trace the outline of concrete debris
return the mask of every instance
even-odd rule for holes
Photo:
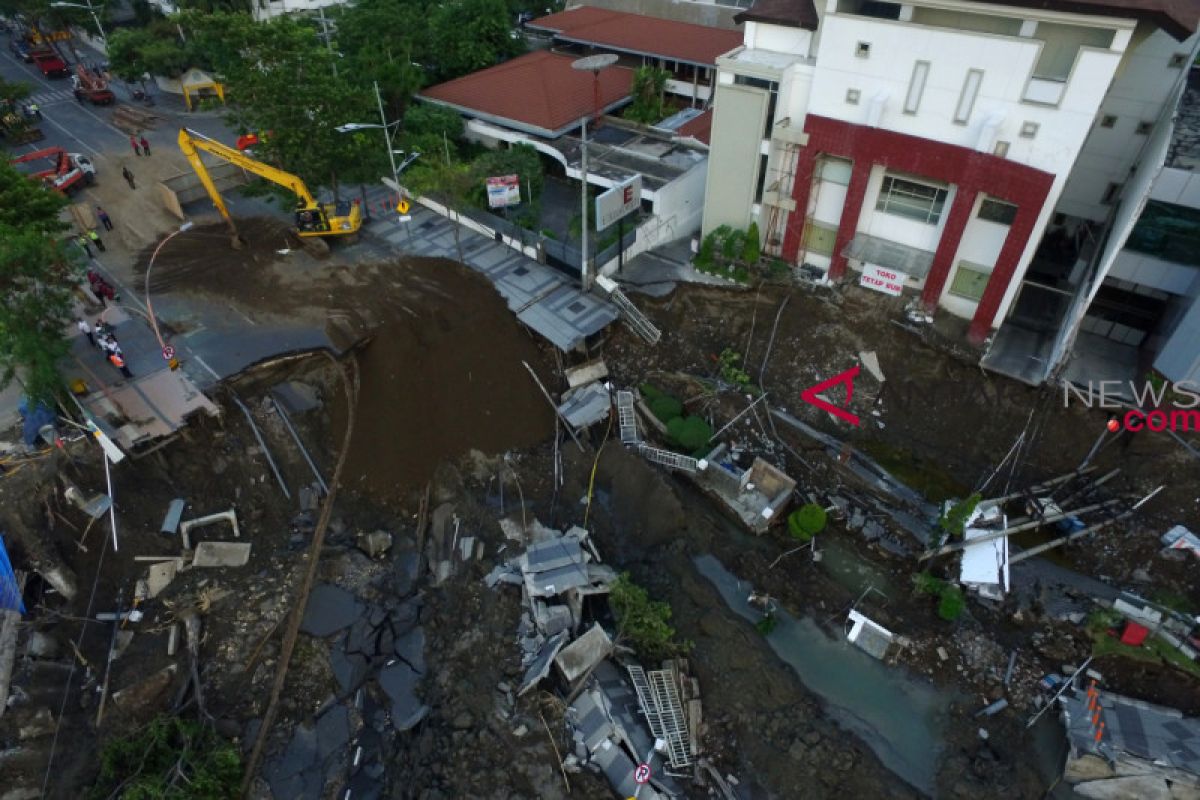
[[[377,679],[380,687],[392,702],[391,713],[392,724],[399,733],[410,730],[429,714],[431,709],[421,701],[416,692],[421,676],[407,663],[400,659],[382,668]]]
[[[169,627],[168,633],[167,650],[167,655],[173,657],[177,651],[180,629],[178,624],[174,623]]]
[[[511,585],[520,585],[525,581],[519,567],[515,564],[511,562],[496,564],[484,579],[486,584],[490,588],[495,588],[498,584],[503,583]]]
[[[297,381],[289,381],[278,384],[272,388],[270,393],[273,398],[290,413],[297,414],[314,409],[320,406],[317,390],[308,384]]]
[[[186,503],[183,498],[176,498],[170,502],[167,510],[160,528],[161,533],[171,535],[177,532]]]
[[[168,692],[176,671],[176,664],[170,665],[133,684],[113,693],[110,698],[113,706],[130,715],[139,717],[147,715],[158,708],[162,699]]]
[[[885,377],[880,367],[877,355],[874,351],[861,351],[859,355],[860,362],[864,369],[878,381],[882,383],[885,381]]]
[[[313,588],[308,601],[300,630],[310,635],[321,638],[328,636],[353,624],[364,612],[363,606],[351,593],[339,587],[327,584],[320,584]]]
[[[602,380],[610,374],[604,359],[597,359],[577,366],[565,369],[564,373],[569,387],[574,388]]]
[[[188,550],[193,549],[189,535],[192,529],[223,521],[230,523],[235,538],[240,537],[240,531],[235,510],[232,509],[228,511],[217,513],[179,523],[179,529],[183,543],[183,549]]]
[[[693,476],[699,486],[733,513],[742,524],[753,533],[762,534],[774,523],[779,521],[796,488],[796,482],[780,470],[759,457],[755,457],[747,470],[739,466],[734,453],[726,443],[719,443],[701,462],[702,468]]]
[[[1008,707],[1009,703],[1006,698],[1001,698],[976,712],[975,717],[988,716],[993,716]]]
[[[207,541],[201,543],[196,547],[192,567],[238,567],[246,565],[249,560],[251,549],[251,543],[240,543]]]
[[[100,493],[87,498],[79,488],[64,479],[64,496],[66,500],[93,519],[97,519],[108,511],[112,504],[112,500],[110,496]]]
[[[563,394],[563,401],[557,408],[559,415],[568,423],[576,429],[586,428],[607,418],[611,411],[612,399],[608,390],[602,383],[593,383],[571,390]]]
[[[528,666],[518,692],[518,696],[523,695],[535,686],[548,675],[551,666],[555,658],[567,641],[568,637],[568,631],[562,631],[545,640],[539,649],[534,659]]]
[[[888,649],[894,639],[895,635],[856,610],[851,608],[848,617],[851,627],[847,634],[847,639],[860,649],[877,659],[882,660],[886,657]]]
[[[360,532],[357,537],[357,547],[371,558],[378,558],[385,554],[392,547],[393,539],[391,533],[381,530],[368,533]]]
[[[44,707],[39,709],[29,721],[18,729],[18,738],[22,740],[28,740],[40,738],[53,733],[55,726],[54,718],[49,708]]]
[[[1182,525],[1176,525],[1160,538],[1166,549],[1189,551],[1196,557],[1200,557],[1200,538]]]
[[[556,658],[555,663],[565,679],[572,684],[582,676],[586,674],[600,662],[611,654],[613,645],[612,641],[599,623],[594,626],[569,645],[563,648]]]

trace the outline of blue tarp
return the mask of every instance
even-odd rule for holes
[[[20,589],[5,547],[2,534],[0,537],[0,609],[7,610],[15,610],[24,615],[25,611]]]
[[[18,408],[24,419],[23,424],[23,440],[26,445],[35,445],[40,441],[39,430],[46,425],[53,425],[56,419],[56,415],[53,409],[43,403],[31,411],[29,407],[28,398],[22,398]]]

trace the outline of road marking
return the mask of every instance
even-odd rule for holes
[[[29,100],[40,106],[56,104],[61,103],[73,98],[72,94],[59,90],[50,90],[30,95]]]
[[[80,106],[80,110],[92,117],[106,127],[123,137],[127,135],[125,132],[115,127],[105,120],[93,113],[84,106]],[[55,87],[45,77],[33,72],[32,77],[36,84],[40,84],[46,87],[48,91],[54,91]],[[98,152],[76,137],[60,125],[47,118],[45,119],[50,122],[78,141],[94,153],[99,154]],[[23,63],[15,59],[13,56],[6,53],[7,59],[23,67]],[[28,72],[23,69],[22,72]]]
[[[221,376],[217,373],[205,362],[201,356],[193,354],[193,359],[197,362],[213,376],[213,378],[219,381],[221,380]]]

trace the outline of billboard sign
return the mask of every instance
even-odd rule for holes
[[[640,206],[641,200],[642,176],[638,174],[598,196],[595,201],[596,231],[602,231]]]
[[[486,178],[486,186],[489,208],[501,208],[518,205],[521,201],[520,185],[518,175],[511,175],[491,177]]]

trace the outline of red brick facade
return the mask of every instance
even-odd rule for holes
[[[844,275],[848,263],[842,255],[857,230],[871,168],[879,164],[892,171],[921,176],[957,186],[957,192],[922,293],[922,303],[931,308],[937,304],[953,265],[954,258],[977,195],[981,193],[1017,205],[1017,212],[970,327],[970,338],[977,342],[986,338],[1053,183],[1054,175],[1006,159],[958,146],[884,130],[844,122],[809,114],[804,125],[810,140],[800,151],[792,196],[797,204],[787,221],[783,250],[784,257],[794,262],[799,256],[817,156],[826,155],[852,160],[854,165],[839,226],[829,276],[836,280]]]

